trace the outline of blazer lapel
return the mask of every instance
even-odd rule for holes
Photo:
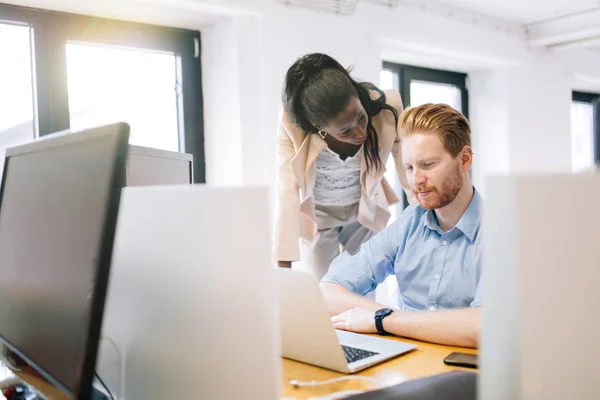
[[[376,187],[376,186],[380,181],[382,177],[387,170],[385,165],[383,162],[380,169],[371,173],[367,171],[366,161],[363,153],[362,157],[361,168],[362,184],[365,189],[366,193],[368,197],[372,197],[373,191]]]
[[[312,165],[316,160],[316,159],[321,152],[327,145],[325,141],[317,134],[312,134],[308,136],[311,137],[307,156],[306,160],[305,173],[307,175]]]
[[[314,165],[316,159],[320,153],[327,145],[325,141],[319,136],[315,134],[307,134],[298,151],[291,161],[292,168],[301,192],[301,199],[303,201],[312,194],[312,190],[314,186],[316,177]],[[380,169],[372,173],[367,172],[365,157],[361,153],[361,183],[368,197],[372,197],[374,190],[386,171],[386,167],[383,163]]]
[[[291,159],[291,164],[300,190],[302,202],[311,194],[316,178],[314,168],[311,169],[319,153],[327,146],[325,141],[320,136],[313,134],[307,134],[302,143],[295,156]]]
[[[381,159],[388,157],[389,152],[392,147],[396,134],[396,128],[394,123],[385,125],[381,116],[380,118],[374,118],[372,122],[378,134],[379,142],[379,155]],[[366,163],[363,155],[362,169],[361,171],[365,176],[363,182],[364,187],[368,196],[372,197],[374,190],[387,170],[383,161],[380,169],[369,174],[366,169]],[[382,149],[387,149],[388,153],[385,155]]]
[[[310,138],[309,140],[309,135],[306,135],[300,147],[290,162],[293,171],[298,185],[301,193],[304,194],[306,190],[304,175],[304,169]]]
[[[317,134],[312,134],[308,136],[312,139],[310,139],[310,144],[308,150],[306,159],[306,163],[304,172],[306,192],[305,192],[302,200],[305,200],[312,195],[312,191],[313,191],[316,180],[316,169],[315,162],[318,156],[328,144]]]

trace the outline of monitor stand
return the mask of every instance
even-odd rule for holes
[[[110,396],[107,395],[102,391],[94,387],[92,387],[92,392],[90,398],[90,400],[110,400]]]

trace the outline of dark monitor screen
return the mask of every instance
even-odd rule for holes
[[[64,391],[77,398],[85,398],[91,387],[100,331],[120,194],[124,181],[129,127],[125,124],[117,124],[78,133],[62,135],[19,147],[11,153],[7,152],[0,201],[0,337],[18,354]]]

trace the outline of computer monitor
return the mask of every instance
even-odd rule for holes
[[[172,398],[270,400],[278,399],[280,380],[279,334],[274,270],[271,263],[270,228],[268,191],[266,187],[225,188],[202,185],[170,185],[158,187],[126,187],[123,192],[102,334],[113,341],[123,358],[107,340],[102,343],[97,370],[110,390],[126,399],[168,399]]]
[[[0,194],[0,339],[13,351],[69,396],[81,400],[90,399],[113,245],[121,190],[124,185],[129,125],[115,124],[76,133],[64,132],[46,137],[34,142],[7,150]]]
[[[193,184],[193,156],[190,154],[138,146],[130,144],[127,159],[126,182],[127,187],[137,186],[178,185]]]
[[[600,224],[600,173],[583,173],[579,174],[528,174],[488,178],[486,182],[484,273],[482,277],[485,297],[483,312],[479,359],[481,371],[478,398],[482,400],[510,400],[519,399],[536,400],[599,399],[596,374],[600,352],[600,322],[595,313],[595,307],[600,301],[598,286],[600,279],[600,249],[598,231]]]

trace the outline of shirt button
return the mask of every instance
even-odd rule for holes
[[[440,274],[436,274],[435,276],[434,274],[434,279],[440,279]]]
[[[443,246],[447,246],[448,244],[448,243],[445,239],[442,243]]]
[[[434,306],[430,306],[429,309],[431,311],[435,311],[436,307]]]

